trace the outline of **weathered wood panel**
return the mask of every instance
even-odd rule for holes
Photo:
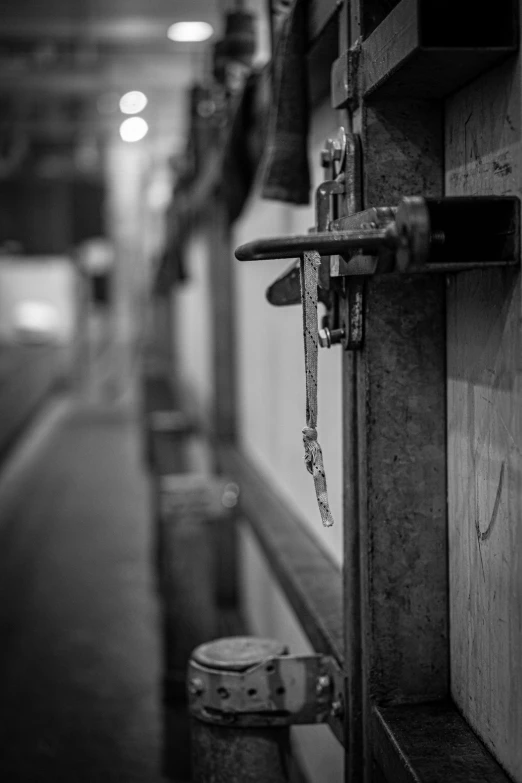
[[[520,274],[506,271],[465,273],[452,280],[448,292],[447,362],[448,384],[448,475],[450,558],[450,617],[452,694],[461,711],[505,768],[518,782],[522,780],[522,353]],[[446,191],[448,195],[521,194],[521,116],[520,105],[521,82],[518,62],[509,62],[482,77],[446,103]]]
[[[469,726],[451,702],[444,702],[407,707],[375,709],[372,716],[375,741],[375,753],[379,767],[386,772],[386,778],[377,777],[376,783],[384,779],[396,783],[439,783],[444,780],[453,783],[508,783],[508,777],[476,738]]]
[[[428,2],[424,0],[402,0],[362,44],[362,91],[366,96],[376,90],[382,94],[428,99],[444,97],[466,84],[479,74],[485,72],[516,49],[516,39],[511,24],[512,12],[505,0],[502,10],[493,21],[487,16],[475,13],[474,2],[461,0],[461,13],[458,18],[451,13],[451,0]]]

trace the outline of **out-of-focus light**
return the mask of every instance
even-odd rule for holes
[[[148,100],[145,94],[140,91],[130,91],[123,95],[120,100],[119,105],[121,112],[125,114],[136,114],[142,111],[146,107]]]
[[[123,141],[130,142],[135,142],[139,141],[145,137],[148,131],[148,123],[141,117],[132,117],[123,121],[120,127],[120,135]]]
[[[55,307],[49,303],[42,301],[22,301],[17,304],[14,310],[13,317],[13,326],[19,338],[28,341],[46,341],[50,339],[55,339],[60,328],[60,321],[59,314]]]
[[[170,202],[172,194],[172,185],[170,178],[164,177],[156,179],[150,184],[147,195],[148,204],[151,209],[159,211],[165,208]]]
[[[173,24],[168,28],[167,35],[170,40],[177,42],[202,42],[208,40],[212,35],[214,31],[211,25],[205,22],[197,21],[191,22],[178,22]]]

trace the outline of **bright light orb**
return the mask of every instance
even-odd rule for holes
[[[205,22],[197,21],[192,22],[178,22],[173,24],[168,28],[167,37],[174,42],[202,42],[208,40],[212,35],[214,31],[211,25]]]
[[[141,117],[132,117],[123,121],[120,127],[120,135],[123,141],[128,142],[135,142],[139,141],[145,137],[149,129],[146,121]]]
[[[146,107],[148,100],[145,94],[140,91],[130,91],[123,95],[120,100],[119,105],[121,112],[125,114],[136,114],[142,111]]]

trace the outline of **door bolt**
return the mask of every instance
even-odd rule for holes
[[[326,327],[323,328],[318,331],[318,337],[319,345],[323,348],[330,348],[334,344],[341,343],[345,336],[345,329],[341,328],[331,330]]]

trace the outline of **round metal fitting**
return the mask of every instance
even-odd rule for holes
[[[276,640],[244,636],[223,638],[203,644],[196,648],[192,655],[192,660],[201,665],[213,669],[221,669],[231,671],[244,671],[268,658],[288,654],[288,648]]]
[[[397,244],[396,255],[396,267],[398,272],[405,272],[411,266],[422,266],[428,259],[431,241],[430,216],[425,200],[421,197],[405,197],[400,203],[395,217],[396,239]]]

